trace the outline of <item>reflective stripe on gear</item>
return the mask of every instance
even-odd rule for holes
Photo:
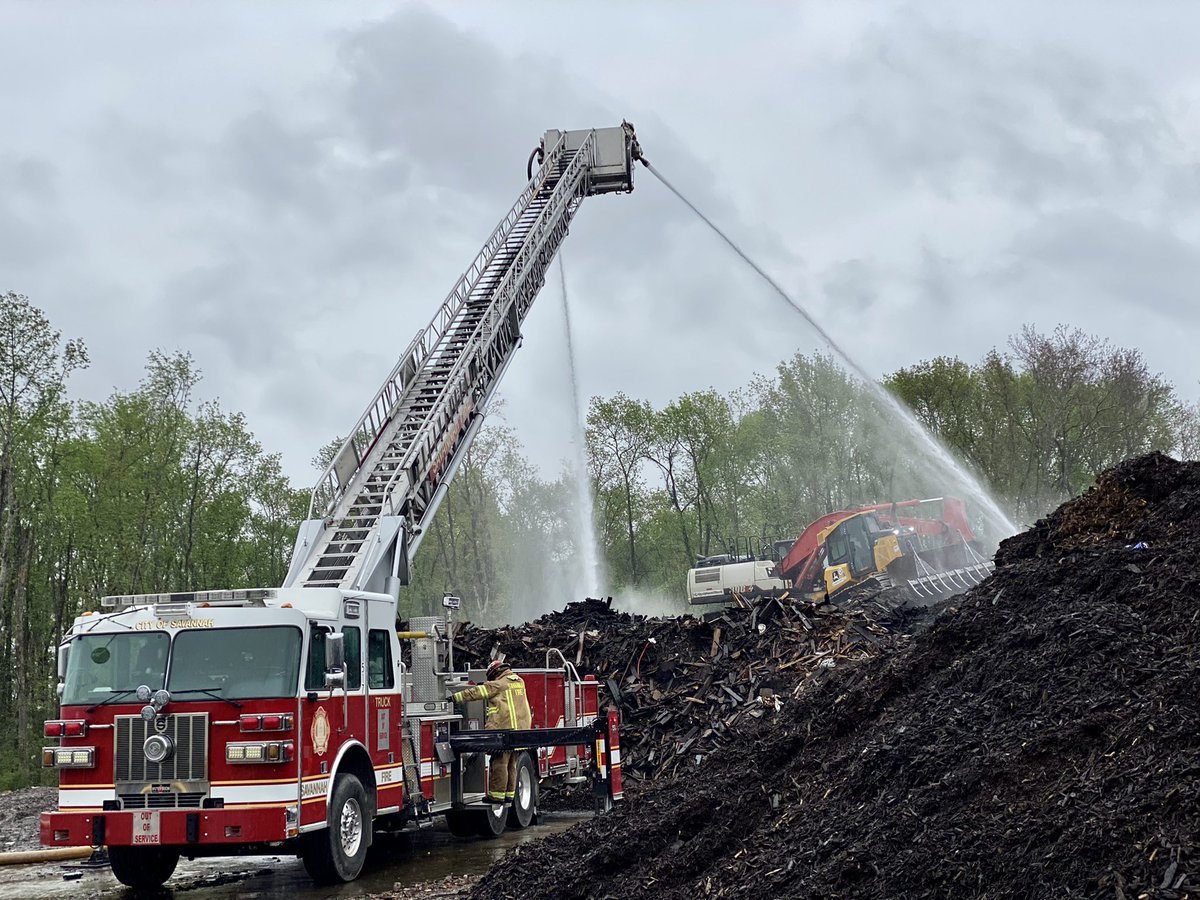
[[[514,730],[518,728],[517,719],[517,694],[519,690],[522,700],[525,700],[524,693],[524,686],[523,682],[519,682],[519,687],[516,685],[511,685],[506,688],[506,705],[509,716],[509,727]]]
[[[489,729],[505,729],[524,730],[532,727],[532,719],[524,683],[520,677],[511,671],[506,671],[496,679],[471,687],[459,692],[455,695],[455,701],[462,702],[487,699],[487,718],[485,727]]]

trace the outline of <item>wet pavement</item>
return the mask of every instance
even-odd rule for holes
[[[463,839],[452,836],[440,820],[430,827],[377,839],[359,880],[337,887],[314,887],[299,859],[290,856],[234,857],[182,860],[164,890],[147,894],[127,889],[114,879],[107,866],[97,867],[78,861],[0,868],[0,900],[23,898],[93,898],[171,897],[202,898],[355,898],[392,889],[396,885],[408,885],[453,875],[480,874],[513,847],[565,829],[590,816],[578,813],[547,813],[543,824],[505,833],[496,839]]]

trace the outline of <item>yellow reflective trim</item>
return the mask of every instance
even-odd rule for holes
[[[513,730],[517,730],[517,719],[515,713],[515,698],[513,689],[510,685],[506,692],[508,704],[508,709],[510,721],[510,726]]]

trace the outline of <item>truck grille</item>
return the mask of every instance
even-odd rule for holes
[[[194,792],[182,793],[170,792],[168,793],[124,793],[118,794],[122,809],[200,808],[205,796],[204,792]]]
[[[174,741],[175,753],[161,764],[150,763],[143,754],[144,739],[156,732],[153,722],[148,722],[140,716],[119,716],[115,718],[115,745],[114,780],[117,785],[136,783],[207,782],[208,732],[208,713],[187,713],[166,715],[166,731],[160,732]]]

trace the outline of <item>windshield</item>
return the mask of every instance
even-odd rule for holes
[[[173,694],[185,694],[189,691],[214,691],[227,700],[297,696],[300,659],[301,630],[290,626],[263,627],[181,631],[176,637],[167,689]]]
[[[132,632],[81,635],[71,641],[62,703],[66,705],[98,703],[118,692],[131,692],[143,683],[156,690],[163,687],[169,644],[167,633],[154,631]]]

